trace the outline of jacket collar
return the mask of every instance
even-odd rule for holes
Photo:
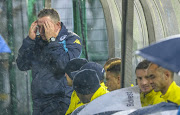
[[[90,102],[100,96],[105,94],[109,92],[104,86],[101,86],[102,85],[104,84],[101,84],[98,90],[97,90],[91,98],[91,101]]]
[[[65,24],[64,26],[63,22],[61,22],[61,29],[57,37],[57,39],[60,39],[62,36],[67,35],[68,31],[68,29],[66,29]]]
[[[140,97],[143,98],[153,97],[156,93],[154,90],[151,90],[150,92],[146,94],[142,92],[141,91]]]
[[[168,100],[168,98],[171,94],[172,92],[170,91],[176,91],[174,89],[176,86],[176,84],[174,80],[169,87],[167,91],[164,95],[162,95],[160,96],[166,100],[167,98]]]

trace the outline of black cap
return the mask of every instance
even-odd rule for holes
[[[71,73],[71,72],[78,71],[82,66],[88,62],[86,59],[82,58],[74,58],[70,60],[67,64],[65,68],[65,73],[67,73],[69,77],[73,80],[73,76],[74,77]]]
[[[95,70],[98,76],[100,81],[103,80],[104,80],[104,71],[105,73],[103,66],[95,62],[89,62],[85,64],[79,69],[81,70],[86,69],[90,69]]]
[[[89,69],[85,69],[80,71],[75,75],[75,76],[73,80],[73,89],[78,93],[83,95],[87,95],[93,93],[95,93],[98,89],[100,87],[100,83],[97,73],[96,75],[96,71]]]

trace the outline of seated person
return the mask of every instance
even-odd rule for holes
[[[104,79],[104,71],[103,67],[99,64],[94,62],[88,62],[87,60],[83,59],[77,59],[79,58],[71,60],[70,61],[67,65],[65,69],[66,73],[65,75],[69,86],[72,86],[73,79],[74,75],[78,72],[78,70],[88,69],[92,69],[96,71],[98,76],[101,81],[101,84],[100,85],[107,90],[107,88],[104,83],[103,81]],[[68,109],[66,113],[66,115],[69,114],[71,114],[76,108],[81,106],[82,105],[84,104],[80,102],[80,100],[77,95],[75,91],[74,90],[71,96],[71,101]]]
[[[104,67],[105,71],[106,85],[107,86],[109,91],[114,91],[112,90],[120,89],[121,87],[121,68],[120,70],[121,63],[121,59],[119,58],[112,58],[110,59],[105,63]]]
[[[167,102],[172,102],[178,104],[176,105],[180,105],[180,88],[176,83],[174,80],[174,72],[171,71],[162,67],[157,65],[158,64],[151,63],[148,69],[148,79],[151,85],[155,92],[161,91],[160,92],[162,93],[161,98],[162,98]]]
[[[73,78],[78,71],[82,66],[88,62],[86,59],[80,58],[75,58],[71,60],[67,63],[65,70],[65,75],[67,80],[67,84],[70,86],[72,86]],[[77,95],[75,91],[74,90],[71,96],[71,99],[69,107],[67,111],[66,110],[66,115],[71,114],[74,110],[84,104],[79,102],[81,101],[80,100]]]
[[[140,94],[140,98],[142,106],[142,107],[152,105],[157,104],[164,101],[165,100],[159,97],[162,95],[161,92],[154,92],[154,91],[151,86],[147,78],[147,70],[150,64],[150,61],[145,60],[141,62],[137,65],[137,66],[135,70],[136,75],[137,79],[137,82],[141,92]]]
[[[95,62],[89,62],[85,64],[80,68],[80,70],[87,69],[91,69],[95,71],[96,71],[96,72],[98,76],[100,81],[100,85],[106,89],[107,89],[107,88],[104,83],[104,74],[105,72],[103,66]]]
[[[77,95],[82,103],[85,104],[86,104],[92,101],[98,97],[105,94],[109,92],[105,88],[100,85],[100,81],[98,76],[96,72],[97,71],[95,71],[91,69],[84,69],[80,71],[79,71],[75,76],[73,80],[73,89],[76,91]]]

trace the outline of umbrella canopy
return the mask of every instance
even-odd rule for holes
[[[137,51],[136,50],[136,54],[137,54],[156,64],[165,68],[174,72],[180,73],[180,33],[179,35],[171,36],[163,40],[153,44],[149,46],[144,48]]]
[[[11,50],[10,49],[3,38],[2,37],[0,34],[0,53],[11,53]]]
[[[97,114],[99,115],[103,115],[103,113],[107,115],[114,113],[118,111],[121,111],[133,109],[137,109],[141,108],[140,95],[140,90],[138,86],[133,86],[135,87],[130,87],[118,89],[103,95],[97,98],[91,102],[86,105],[78,114],[79,115],[86,115],[88,112],[88,115],[93,115]]]
[[[177,104],[173,103],[170,102],[170,103],[163,102],[155,105],[152,105],[137,109],[133,109],[122,111],[117,112],[112,115],[180,115],[176,113],[178,113],[178,110],[179,106]]]

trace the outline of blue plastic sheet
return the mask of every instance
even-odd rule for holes
[[[0,36],[0,53],[11,53],[11,50],[10,49],[1,35]]]

